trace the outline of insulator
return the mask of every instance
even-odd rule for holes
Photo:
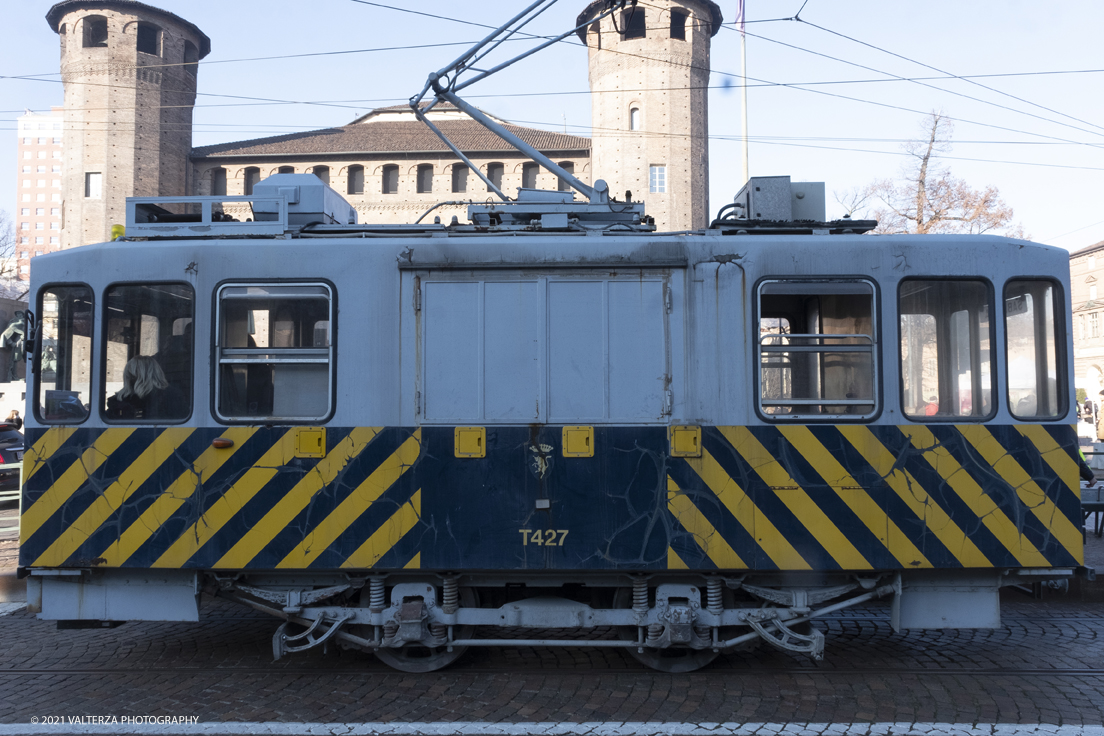
[[[382,612],[385,608],[385,598],[384,577],[374,577],[370,579],[370,586],[369,590],[370,602],[369,610],[376,613]]]
[[[720,616],[723,612],[723,601],[722,592],[723,588],[721,579],[716,577],[709,577],[707,583],[707,607],[709,612]]]
[[[633,584],[633,610],[639,613],[645,613],[648,609],[648,584],[645,578],[639,577],[634,579]]]
[[[660,637],[663,632],[663,625],[658,623],[653,623],[648,625],[646,643],[647,646],[658,646]]]
[[[451,614],[456,612],[458,608],[458,578],[455,576],[447,576],[443,582],[442,607],[442,613]]]
[[[443,624],[434,623],[429,625],[430,632],[433,637],[439,639],[444,639],[447,634],[447,626]]]
[[[384,637],[385,640],[392,639],[398,634],[398,624],[392,621],[390,621],[385,623],[383,627]]]

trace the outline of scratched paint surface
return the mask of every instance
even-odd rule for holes
[[[670,457],[665,427],[595,427],[593,457],[563,457],[561,427],[487,427],[485,458],[455,458],[453,427],[327,428],[324,458],[295,457],[294,429],[241,427],[228,429],[138,428],[29,430],[19,564],[26,566],[79,566],[226,569],[599,569],[866,570],[1068,566],[1082,563],[1075,435],[1069,426],[844,425],[772,427],[704,427],[701,457]],[[210,447],[215,436],[234,438],[233,449]]]

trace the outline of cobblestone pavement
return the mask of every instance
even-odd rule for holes
[[[75,726],[81,733],[305,733],[304,722],[312,733],[366,733],[387,728],[387,733],[448,733],[480,733],[691,734],[842,734],[961,733],[970,736],[1087,733],[1104,736],[1103,608],[1067,596],[1038,601],[1013,591],[1005,593],[1002,628],[992,631],[959,630],[893,633],[883,603],[849,611],[817,623],[828,639],[824,661],[817,663],[768,648],[724,657],[700,672],[678,675],[650,672],[621,651],[522,648],[472,649],[451,669],[424,675],[397,674],[366,654],[310,651],[273,663],[270,643],[277,621],[218,600],[205,602],[200,623],[131,623],[115,629],[61,631],[21,609],[0,617],[0,736],[12,733],[74,733],[57,727],[30,729],[31,718],[186,716],[197,720],[199,730],[173,730],[177,726]],[[14,566],[10,541],[0,538],[0,566]],[[1089,536],[1087,558],[1103,557],[1104,542]]]
[[[227,721],[332,723],[474,721],[505,724],[519,722],[905,723],[1101,725],[1104,721],[1100,631],[1104,615],[1095,604],[1033,601],[1025,597],[1006,601],[1004,624],[999,630],[892,633],[885,606],[873,606],[820,623],[828,639],[825,661],[816,663],[768,649],[724,657],[700,672],[675,676],[645,670],[622,652],[601,650],[548,650],[529,648],[472,650],[451,669],[419,676],[392,672],[367,655],[349,652],[308,652],[272,663],[270,639],[277,622],[218,601],[205,605],[201,623],[131,623],[115,629],[59,631],[22,610],[0,619],[0,723],[25,724],[34,716],[133,716],[171,714],[198,717],[200,723]]]

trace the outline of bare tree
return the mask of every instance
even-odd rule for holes
[[[979,190],[952,176],[948,167],[940,162],[940,157],[951,149],[952,123],[940,112],[933,112],[925,122],[925,138],[906,144],[905,149],[912,159],[898,180],[887,179],[874,182],[862,191],[863,198],[852,197],[859,207],[867,200],[877,203],[869,215],[880,223],[874,232],[880,234],[903,233],[933,234],[946,233],[979,233],[1012,228],[1013,209],[1001,199],[998,188],[991,185]],[[1023,237],[1022,227],[1016,226],[1012,236]]]
[[[24,281],[20,281],[16,256],[17,237],[13,221],[6,211],[0,209],[0,296],[21,300],[26,298],[28,291],[28,284]]]

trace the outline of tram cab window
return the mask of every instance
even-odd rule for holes
[[[121,284],[106,289],[104,295],[104,399],[102,414],[105,421],[127,423],[137,422],[168,423],[183,421],[191,414],[194,354],[193,328],[195,297],[190,284]]]
[[[989,285],[984,280],[909,280],[901,282],[899,291],[900,355],[903,413],[911,419],[923,421],[989,417],[993,414],[991,347],[993,340],[992,332]]]
[[[92,360],[93,300],[91,289],[85,286],[52,286],[41,292],[39,297],[40,333],[37,352],[36,411],[38,419],[44,423],[77,423],[87,418],[90,404],[90,384]]]
[[[1004,292],[1007,380],[1009,409],[1019,419],[1036,419],[1055,418],[1065,414],[1068,403],[1063,399],[1064,389],[1062,378],[1065,368],[1060,364],[1056,335],[1058,315],[1065,311],[1057,305],[1058,291],[1053,282],[1041,280],[1016,280],[1007,282]]]
[[[217,405],[219,418],[230,421],[281,419],[323,421],[331,412],[332,356],[332,295],[329,286],[322,284],[252,284],[248,285],[225,285],[220,288],[217,345]]]
[[[873,284],[866,281],[793,281],[772,280],[761,283],[759,290],[759,408],[767,418],[780,419],[842,417],[852,419],[868,418],[876,412],[878,391],[875,366],[874,336],[876,327]]]

